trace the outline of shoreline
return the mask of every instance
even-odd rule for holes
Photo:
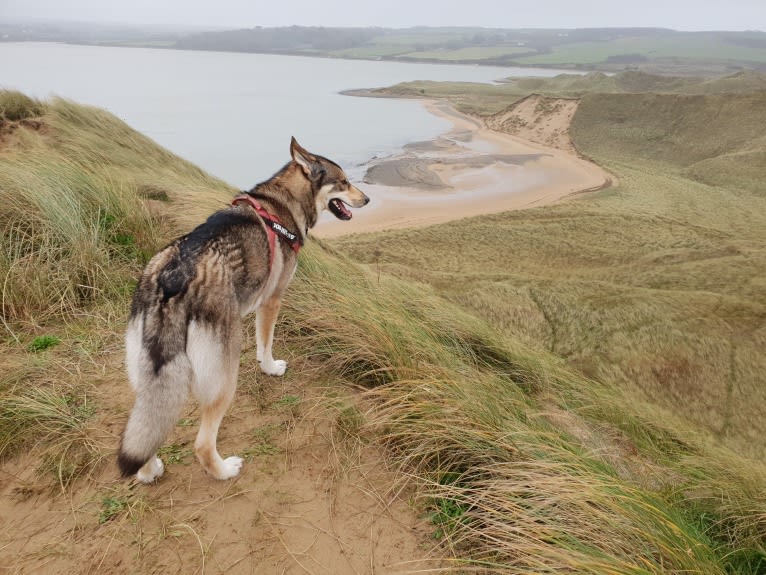
[[[426,111],[452,122],[452,129],[430,140],[408,143],[398,155],[382,159],[372,159],[365,165],[366,175],[358,185],[373,201],[362,210],[353,210],[353,220],[342,222],[325,213],[312,234],[319,238],[330,238],[360,233],[426,226],[474,216],[548,205],[588,192],[604,189],[612,184],[613,178],[602,168],[569,152],[545,146],[488,128],[479,120],[460,113],[448,102],[441,100],[422,100]],[[347,95],[373,97],[394,97],[363,90],[354,90]]]

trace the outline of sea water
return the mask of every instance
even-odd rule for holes
[[[363,165],[372,158],[390,155],[409,142],[431,139],[449,129],[450,123],[429,113],[418,100],[366,98],[341,95],[343,90],[381,87],[414,80],[490,82],[511,76],[533,75],[552,76],[556,71],[479,66],[399,63],[256,54],[74,45],[53,43],[0,43],[0,88],[15,89],[37,98],[57,96],[104,108],[170,150],[238,188],[248,188],[270,176],[289,160],[289,142],[292,135],[307,149],[330,158],[342,165],[355,180],[362,176]]]

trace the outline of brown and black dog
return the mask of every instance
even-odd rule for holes
[[[126,334],[126,361],[129,380],[137,398],[124,431],[118,455],[119,468],[125,478],[136,474],[139,481],[149,483],[160,477],[165,468],[156,453],[170,434],[191,391],[201,405],[201,421],[195,444],[196,455],[205,470],[217,479],[226,480],[239,474],[243,460],[235,456],[222,459],[216,448],[218,428],[235,394],[242,337],[242,318],[251,312],[256,312],[257,356],[262,371],[271,375],[283,375],[287,362],[272,358],[273,332],[283,293],[296,271],[298,250],[325,208],[342,220],[352,218],[348,207],[363,207],[370,199],[350,182],[338,164],[303,149],[293,137],[290,148],[292,160],[268,180],[236,198],[231,207],[214,213],[208,220],[155,255],[144,269],[135,291]]]

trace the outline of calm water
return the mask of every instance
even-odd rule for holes
[[[553,76],[556,71],[489,67],[354,61],[268,55],[81,46],[46,43],[0,43],[0,88],[18,89],[30,95],[43,98],[54,95],[105,108],[165,147],[241,189],[267,178],[289,159],[289,139],[293,134],[309,150],[330,157],[348,169],[351,176],[361,176],[361,165],[374,156],[389,155],[408,142],[429,139],[447,130],[449,123],[430,114],[416,101],[350,97],[339,94],[341,90],[384,86],[415,79],[487,82],[513,75]]]

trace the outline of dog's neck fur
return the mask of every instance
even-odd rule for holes
[[[247,193],[258,199],[268,212],[277,216],[282,224],[289,229],[300,235],[301,240],[305,242],[308,230],[316,224],[318,216],[312,183],[307,177],[300,166],[296,162],[291,161],[270,179],[257,185]],[[293,206],[300,206],[296,210]]]

